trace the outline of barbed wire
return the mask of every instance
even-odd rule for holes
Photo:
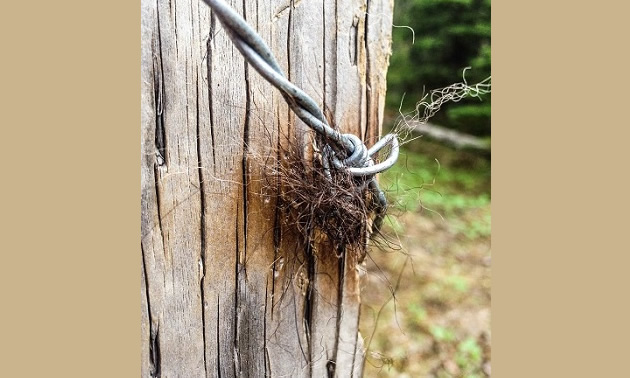
[[[331,165],[336,169],[344,169],[353,176],[365,178],[379,203],[377,214],[385,209],[387,205],[385,198],[373,176],[390,168],[397,160],[399,153],[399,142],[396,134],[389,134],[383,137],[369,149],[360,138],[352,134],[342,134],[330,126],[315,101],[287,79],[269,48],[264,41],[234,9],[223,0],[202,0],[214,11],[214,15],[219,19],[228,36],[250,65],[256,69],[269,83],[279,89],[292,111],[307,125],[324,138],[327,144],[322,151],[322,161],[326,175],[329,179]],[[391,146],[389,157],[376,164],[373,158],[386,144]]]

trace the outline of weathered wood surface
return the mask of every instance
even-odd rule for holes
[[[357,261],[351,258],[317,258],[311,250],[306,250],[289,228],[283,227],[274,199],[262,187],[274,182],[265,176],[260,163],[281,145],[298,145],[309,155],[311,131],[290,112],[280,94],[246,64],[204,2],[187,0],[142,0],[141,146],[142,318],[142,376],[181,377],[291,377],[360,376],[363,362],[362,341],[357,329],[360,303]],[[334,121],[343,132],[357,133],[372,143],[379,134],[383,114],[386,72],[390,50],[392,2],[388,0],[276,0],[231,2],[268,43],[288,77],[334,115]],[[325,245],[314,245],[315,250],[329,248]]]

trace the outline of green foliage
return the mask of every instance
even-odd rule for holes
[[[468,282],[465,277],[458,275],[451,275],[446,277],[445,278],[445,283],[453,288],[456,292],[461,293],[465,293],[469,290],[469,286]]]
[[[482,377],[478,367],[482,361],[483,353],[482,349],[474,338],[469,337],[458,344],[455,360],[460,369],[462,370],[463,376],[470,377]]]
[[[430,330],[432,335],[436,341],[441,342],[450,342],[455,340],[455,333],[450,329],[444,327],[438,326],[432,326]]]
[[[451,223],[454,229],[460,234],[471,240],[474,240],[481,237],[489,237],[491,234],[491,216],[489,212],[485,212],[469,219],[466,217],[454,218]],[[489,205],[489,201],[486,203]]]
[[[477,83],[490,76],[491,58],[490,39],[490,1],[484,0],[412,0],[408,1],[396,1],[394,9],[394,24],[398,26],[393,29],[393,49],[388,76],[388,89],[387,104],[390,109],[397,110],[405,93],[404,111],[412,111],[416,102],[432,89],[442,88],[461,80],[464,68],[471,67],[466,73],[466,79],[469,84]],[[490,135],[490,96],[486,95],[481,103],[479,99],[467,99],[446,105],[445,110],[435,115],[434,122],[476,135],[485,136]],[[409,26],[415,31],[415,43],[413,43],[412,30],[401,26]]]
[[[445,114],[449,121],[451,126],[475,135],[485,135],[489,130],[488,125],[491,115],[491,107],[489,102],[482,102],[484,103],[464,104],[459,104],[448,107]]]
[[[428,315],[426,309],[419,304],[415,302],[411,302],[407,307],[407,311],[411,314],[413,321],[414,319],[414,324],[422,324],[426,322]]]
[[[400,209],[409,211],[424,210],[427,216],[445,217],[458,230],[470,237],[490,235],[490,214],[484,215],[471,220],[460,217],[463,212],[481,208],[490,204],[489,182],[490,176],[490,163],[483,158],[463,156],[465,163],[458,167],[456,161],[448,161],[455,156],[449,148],[436,145],[430,145],[425,140],[422,147],[426,150],[433,148],[433,152],[418,153],[409,149],[409,145],[403,145],[399,161],[391,168],[381,175],[381,185],[387,192],[393,205]],[[397,231],[401,231],[403,227],[394,225]]]

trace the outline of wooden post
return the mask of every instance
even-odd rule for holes
[[[289,377],[360,376],[364,359],[362,339],[358,332],[359,302],[359,282],[356,258],[319,257],[303,244],[290,228],[284,227],[274,199],[263,188],[268,182],[260,159],[276,153],[278,146],[299,145],[307,154],[312,133],[289,109],[279,93],[245,62],[207,6],[199,0],[142,0],[141,171],[142,329],[142,377],[246,377],[281,376]],[[372,142],[379,136],[383,115],[386,73],[390,51],[392,0],[273,0],[230,2],[269,44],[288,78],[329,110],[341,131],[352,133]],[[322,244],[312,248],[331,248]]]

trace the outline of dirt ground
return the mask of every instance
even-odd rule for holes
[[[490,228],[490,165],[488,159],[425,143],[423,154],[405,150],[404,162],[383,177],[382,182],[388,190],[388,197],[395,204],[385,230],[391,245],[382,249],[373,248],[366,260],[366,273],[363,278],[361,318],[361,333],[368,348],[365,377],[485,377],[491,374],[490,351],[490,289],[491,267]]]

